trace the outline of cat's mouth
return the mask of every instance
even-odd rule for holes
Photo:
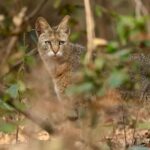
[[[46,54],[50,57],[61,57],[62,56],[62,52],[60,51],[59,51],[56,53],[52,52],[54,51],[50,51]]]

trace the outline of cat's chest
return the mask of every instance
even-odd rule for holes
[[[48,68],[52,76],[56,78],[61,76],[67,72],[68,72],[72,69],[70,69],[70,65],[69,62],[64,59],[59,59],[53,58],[55,59],[47,59],[46,62]]]

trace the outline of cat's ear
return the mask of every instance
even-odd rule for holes
[[[47,19],[45,19],[42,17],[38,17],[35,23],[35,28],[37,36],[39,36],[47,30],[50,29],[48,30],[52,30],[50,26],[46,20]]]
[[[69,35],[70,33],[70,29],[68,24],[70,17],[69,15],[66,15],[59,24],[57,30],[61,32],[65,33]]]

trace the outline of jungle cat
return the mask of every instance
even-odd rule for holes
[[[81,64],[80,61],[81,60],[80,56],[84,53],[85,49],[81,46],[77,44],[74,44],[69,41],[70,29],[68,24],[70,16],[66,15],[62,20],[57,26],[51,27],[47,21],[42,17],[38,17],[35,24],[35,28],[38,39],[38,51],[41,58],[44,63],[44,64],[52,79],[54,86],[55,91],[57,96],[59,100],[62,100],[65,96],[65,92],[66,88],[67,88],[74,83],[74,79],[73,77],[75,73],[79,68]]]

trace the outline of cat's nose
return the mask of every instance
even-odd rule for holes
[[[55,46],[53,43],[52,48],[52,50],[55,55],[57,54],[59,50],[59,46],[55,44]]]
[[[57,54],[59,50],[58,49],[54,49],[56,50],[53,50],[53,53],[56,55]]]

